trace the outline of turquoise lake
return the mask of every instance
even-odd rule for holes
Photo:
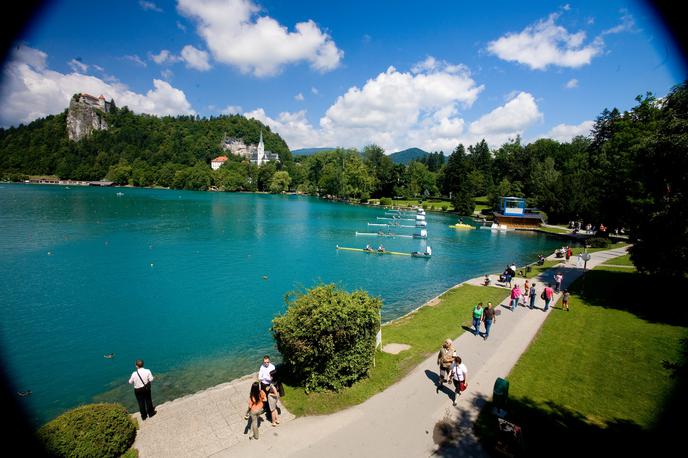
[[[336,245],[359,248],[383,243],[388,250],[407,252],[425,249],[425,240],[356,236],[354,232],[376,232],[366,224],[386,215],[384,209],[334,203],[310,197],[120,188],[101,188],[0,184],[0,306],[2,311],[1,344],[4,370],[17,392],[31,390],[31,396],[20,398],[34,424],[39,424],[78,404],[99,401],[118,401],[135,410],[133,391],[127,384],[135,359],[142,358],[157,377],[153,398],[157,403],[197,391],[257,370],[264,353],[276,354],[269,330],[272,318],[285,310],[284,294],[323,282],[335,282],[347,290],[364,289],[384,299],[383,321],[402,315],[459,282],[489,272],[501,271],[507,263],[525,264],[561,245],[561,241],[539,234],[519,232],[495,233],[486,230],[458,231],[447,226],[456,222],[455,216],[428,213],[428,242],[432,247],[433,259],[374,255],[336,250]],[[397,233],[413,234],[413,229],[395,229]],[[103,356],[114,352],[112,360]]]

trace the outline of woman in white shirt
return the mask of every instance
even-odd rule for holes
[[[467,386],[467,370],[466,366],[462,363],[462,359],[458,356],[454,356],[454,361],[451,367],[451,371],[450,371],[455,388],[455,394],[453,402],[453,405],[456,405],[458,396],[462,394],[460,393],[465,390]]]

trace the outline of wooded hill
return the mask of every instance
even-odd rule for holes
[[[259,121],[238,115],[203,118],[193,116],[161,117],[134,113],[126,107],[104,114],[110,129],[103,131],[94,131],[90,137],[77,142],[70,141],[67,136],[66,127],[67,111],[36,120],[27,125],[0,130],[0,172],[5,176],[12,173],[35,175],[56,175],[61,178],[83,180],[99,180],[105,177],[112,166],[124,162],[135,168],[160,168],[166,164],[174,164],[180,167],[195,165],[199,161],[208,164],[212,158],[225,154],[220,145],[224,135],[241,139],[247,144],[257,144],[262,130],[266,151],[277,153],[283,163],[291,160],[291,154],[284,140]]]

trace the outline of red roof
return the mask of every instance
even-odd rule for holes
[[[219,156],[212,160],[212,162],[224,162],[229,159],[228,158],[227,156]]]

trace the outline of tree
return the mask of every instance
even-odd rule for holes
[[[121,185],[127,185],[132,175],[132,167],[125,161],[123,161],[110,167],[106,176],[106,179],[116,184]]]
[[[685,82],[673,89],[662,103],[655,134],[642,144],[631,174],[637,185],[630,189],[630,219],[629,224],[632,246],[630,250],[631,258],[640,271],[672,277],[685,277],[688,269],[688,182],[686,178],[688,174],[688,83]],[[636,121],[643,126],[648,122],[641,115]],[[648,107],[641,107],[644,111]]]
[[[281,193],[287,191],[291,182],[291,179],[287,171],[276,171],[270,181],[269,189],[271,193]]]
[[[445,193],[451,195],[451,200],[456,212],[463,215],[472,215],[475,207],[473,197],[473,193],[470,188],[469,178],[469,174],[471,170],[463,145],[459,144],[448,160],[444,176],[444,181]]]
[[[367,373],[373,362],[376,335],[380,327],[380,310],[382,306],[381,300],[361,290],[350,293],[336,288],[334,284],[318,286],[302,294],[296,293],[288,296],[286,313],[273,319],[272,333],[287,369],[307,391],[329,389],[338,390],[355,382]]]

